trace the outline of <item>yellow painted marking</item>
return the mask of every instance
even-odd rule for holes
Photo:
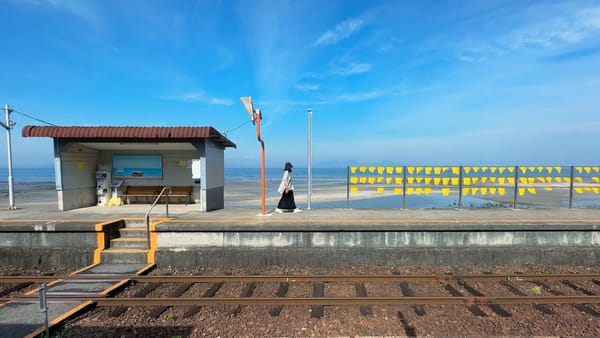
[[[94,303],[91,301],[86,301],[81,304],[77,306],[65,313],[59,316],[47,324],[50,328],[58,324],[72,316],[77,313],[88,307],[93,306]],[[41,335],[45,332],[45,327],[43,326],[24,337],[28,338],[32,338],[37,337]]]
[[[464,223],[509,223],[516,222],[539,223],[562,223],[566,222],[583,223],[600,223],[600,219],[523,219],[519,218],[511,219],[456,219],[452,220],[444,219],[399,219],[394,219],[311,219],[310,222],[329,223],[355,223],[359,224],[388,223],[401,223],[405,222],[418,223],[455,223],[459,224]],[[272,223],[307,223],[306,219],[269,220],[263,219],[259,220],[253,219],[233,219],[207,220],[198,219],[194,220],[173,220],[173,222],[182,223],[242,223],[253,223],[257,224]],[[167,221],[167,223],[172,221]]]

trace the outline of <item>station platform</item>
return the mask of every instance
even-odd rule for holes
[[[305,210],[301,213],[278,213],[268,210],[267,215],[260,215],[260,209],[226,209],[205,213],[198,210],[198,205],[169,205],[168,217],[165,205],[156,205],[150,214],[151,223],[147,237],[151,240],[147,251],[138,250],[139,256],[148,263],[176,266],[209,265],[215,266],[236,265],[266,266],[271,265],[433,264],[438,265],[465,264],[562,264],[595,265],[600,264],[600,209],[408,209],[319,209]],[[53,204],[35,206],[24,205],[15,210],[0,210],[0,264],[71,267],[75,268],[102,261],[101,253],[111,246],[110,241],[118,238],[128,224],[135,224],[140,231],[146,228],[144,220],[150,205],[126,205],[114,207],[91,207],[61,212]]]

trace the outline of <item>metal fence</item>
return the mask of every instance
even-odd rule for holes
[[[536,204],[541,205],[559,202],[561,207],[573,208],[574,196],[587,195],[586,201],[597,201],[600,193],[600,166],[347,166],[346,208],[350,207],[351,197],[363,194],[378,195],[393,195],[402,197],[401,208],[406,208],[407,197],[436,195],[455,198],[458,209],[463,208],[463,202],[466,196],[495,201],[504,205],[516,208],[521,204],[527,206]]]

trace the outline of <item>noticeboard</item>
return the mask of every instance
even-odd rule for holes
[[[113,167],[112,176],[115,178],[162,178],[162,155],[113,155]]]

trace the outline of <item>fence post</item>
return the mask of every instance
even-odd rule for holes
[[[406,191],[406,166],[403,166],[403,192],[402,205],[402,209],[405,209]]]
[[[463,170],[463,166],[459,166],[459,179],[458,194],[459,198],[458,199],[458,209],[462,209],[462,194],[463,178],[462,174]]]
[[[517,203],[518,185],[518,172],[519,166],[515,166],[515,173],[514,177],[515,181],[514,188],[514,196],[513,205],[513,209],[517,209]]]
[[[350,166],[347,166],[347,179],[346,200],[346,209],[349,209],[349,204],[350,186]]]
[[[569,209],[573,208],[572,207],[573,194],[574,184],[574,166],[571,166],[570,169],[570,181],[569,200]]]

